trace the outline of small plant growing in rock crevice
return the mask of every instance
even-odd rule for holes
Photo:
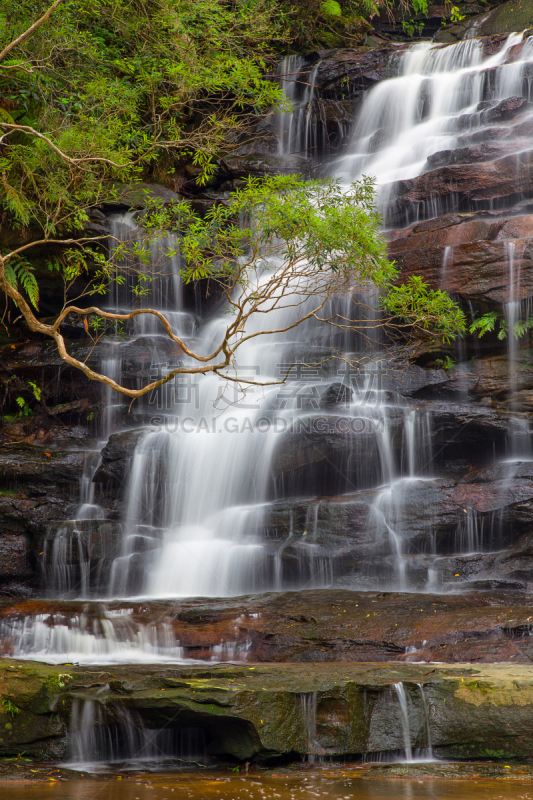
[[[2,705],[5,710],[5,713],[9,715],[13,721],[16,715],[20,713],[20,709],[8,698],[4,698],[2,701]]]

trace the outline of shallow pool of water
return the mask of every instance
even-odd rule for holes
[[[54,782],[0,781],[0,797],[4,800],[175,800],[292,800],[317,800],[331,798],[341,800],[533,800],[533,780],[529,776],[524,779],[509,780],[430,778],[382,778],[366,777],[361,773],[340,769],[323,772],[303,771],[297,774],[280,773],[238,775],[216,772],[183,771],[178,773],[70,779]]]

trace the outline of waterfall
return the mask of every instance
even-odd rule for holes
[[[417,685],[422,705],[425,725],[426,733],[426,754],[428,760],[433,760],[434,758],[430,725],[430,710],[424,690],[423,684],[419,683]]]
[[[68,661],[88,664],[137,663],[162,663],[183,660],[183,652],[169,623],[163,620],[152,623],[141,623],[135,619],[131,609],[110,610],[101,603],[94,608],[88,607],[78,613],[40,613],[24,618],[5,619],[0,622],[0,638],[10,645],[13,657],[57,663]]]
[[[402,682],[393,684],[392,688],[396,696],[399,705],[402,734],[404,745],[404,754],[405,760],[409,762],[413,760],[413,751],[411,743],[411,734],[410,727],[409,712],[405,690]]]
[[[291,110],[276,114],[274,120],[274,129],[278,142],[278,154],[283,156],[291,154],[295,154],[311,159],[316,153],[317,143],[313,104],[315,93],[315,80],[320,62],[311,67],[306,65],[306,59],[299,55],[291,55],[283,58],[278,66],[277,73],[280,85],[288,101],[291,105]]]
[[[102,437],[95,450],[86,450],[80,485],[79,502],[72,519],[60,525],[52,525],[45,536],[42,566],[44,587],[49,596],[82,597],[105,594],[109,583],[109,575],[104,581],[100,569],[96,572],[91,560],[92,543],[99,538],[99,527],[105,532],[108,522],[99,526],[96,522],[105,519],[105,512],[95,500],[94,474],[101,462],[101,451],[111,434],[120,429],[124,417],[125,405],[122,396],[105,385],[103,409]],[[178,237],[167,233],[151,237],[148,252],[143,255],[146,246],[143,231],[138,225],[137,211],[110,215],[107,222],[110,234],[110,255],[123,274],[123,282],[112,283],[106,301],[109,309],[129,312],[136,304],[164,312],[176,333],[191,336],[195,328],[194,316],[183,309],[183,289],[180,276],[181,262]],[[123,379],[123,361],[131,357],[131,348],[137,339],[150,350],[155,369],[162,370],[168,362],[168,355],[159,352],[158,343],[167,340],[157,319],[151,315],[141,315],[135,319],[128,336],[116,328],[108,330],[97,346],[100,354],[100,369],[107,376],[119,382]],[[146,272],[148,265],[152,279],[148,283],[148,292],[138,300],[132,290],[138,275]],[[113,560],[117,555],[114,541],[106,547],[108,559]],[[125,251],[119,249],[119,241],[125,243]]]
[[[456,210],[458,201],[451,195],[408,204],[401,210],[395,206],[400,182],[413,179],[441,163],[433,158],[438,153],[448,153],[475,141],[475,131],[491,126],[489,109],[509,97],[522,95],[524,81],[529,84],[527,68],[533,52],[533,38],[527,41],[518,60],[506,64],[510,48],[522,41],[522,33],[510,34],[500,50],[487,57],[483,56],[482,40],[472,39],[444,47],[425,43],[410,47],[398,61],[396,77],[379,82],[365,97],[355,123],[351,141],[346,153],[335,165],[337,172],[349,181],[364,175],[373,175],[378,179],[380,208],[386,219],[408,223]],[[449,157],[441,164],[454,163]]]
[[[451,544],[440,545],[431,526],[440,476],[433,446],[434,404],[423,399],[408,399],[381,384],[381,345],[376,335],[377,363],[360,372],[347,365],[369,345],[350,331],[337,331],[310,321],[286,334],[254,338],[240,348],[234,375],[264,382],[279,381],[291,364],[299,363],[286,385],[242,388],[218,376],[181,376],[143,399],[136,407],[143,430],[125,480],[127,487],[120,527],[108,528],[95,568],[95,531],[111,524],[95,496],[93,478],[105,440],[122,425],[125,407],[109,390],[101,440],[88,451],[75,520],[51,524],[44,543],[44,569],[47,593],[52,596],[116,598],[142,597],[144,603],[163,598],[227,596],[343,585],[347,588],[401,591],[445,591],[451,587],[441,576],[440,561],[454,548],[453,557],[495,548],[501,544],[501,519],[467,506],[449,524]],[[355,119],[351,140],[343,157],[330,163],[332,172],[345,181],[366,174],[377,176],[381,209],[388,222],[401,225],[457,208],[453,196],[397,205],[400,188],[441,164],[438,153],[453,154],[491,132],[489,111],[511,96],[530,92],[527,66],[533,58],[533,40],[526,41],[518,58],[506,63],[522,34],[511,34],[496,53],[484,57],[482,43],[475,39],[448,46],[414,45],[398,58],[396,75],[369,90]],[[47,614],[1,623],[16,656],[84,661],[179,660],[184,654],[170,626],[151,627],[108,609],[96,621],[80,607],[73,615]],[[220,306],[204,317],[189,312],[180,279],[181,261],[177,237],[163,232],[147,253],[150,271],[159,273],[142,305],[162,309],[177,332],[204,354],[222,338],[228,310]],[[314,83],[319,65],[297,55],[283,59],[277,75],[294,109],[274,116],[280,155],[312,153],[317,140]],[[102,348],[102,369],[137,386],[147,373],[130,369],[134,347],[147,356],[143,363],[153,377],[177,364],[157,321],[144,314],[122,331],[111,332]],[[324,520],[328,508],[352,503],[365,508],[365,551],[346,577],[342,548],[331,554]],[[129,275],[106,299],[108,308],[132,309],[134,273],[147,268],[138,254],[143,239],[136,211],[111,216],[110,233],[132,245],[130,257],[114,255]],[[510,329],[521,315],[519,251],[511,238],[505,244],[511,290],[505,312]],[[247,333],[286,328],[296,319],[292,299],[270,310],[267,319],[249,319]],[[530,457],[529,432],[516,414],[516,435],[509,447],[513,460]],[[329,310],[356,321],[358,297],[347,292],[331,301]],[[247,645],[223,641],[207,657],[245,659]],[[395,689],[404,727],[406,753],[412,752],[404,688]],[[454,271],[455,250],[451,244],[445,251],[439,276],[444,284]],[[423,509],[424,531],[413,531],[411,503]],[[518,346],[510,330],[507,342],[510,364],[515,364]],[[337,524],[335,536],[348,539],[348,512]],[[371,315],[377,312],[377,291],[363,297]],[[510,123],[506,129],[520,145],[521,135]],[[516,370],[511,366],[511,389],[518,387]],[[476,210],[465,201],[460,210]],[[504,476],[512,480],[514,466]]]
[[[137,769],[145,769],[156,766],[160,769],[178,764],[195,765],[205,760],[206,739],[202,728],[172,728],[152,729],[145,726],[140,716],[119,705],[106,705],[104,709],[98,701],[75,697],[73,701],[71,714],[68,762],[62,766],[77,770],[101,771],[115,767]]]
[[[310,763],[317,761],[324,752],[317,739],[316,723],[317,713],[317,692],[305,693],[300,695],[303,722],[304,726],[305,742],[306,752],[305,759]]]

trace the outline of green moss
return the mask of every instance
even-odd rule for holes
[[[506,755],[503,749],[499,750],[494,750],[490,748],[483,748],[482,753],[487,757],[494,759],[502,759]]]

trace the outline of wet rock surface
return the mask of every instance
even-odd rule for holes
[[[3,661],[0,667],[2,694],[10,698],[10,709],[1,708],[3,734],[0,749],[3,754],[16,753],[23,745],[28,755],[55,757],[66,752],[69,712],[75,699],[92,700],[101,710],[103,725],[114,723],[118,708],[135,714],[149,727],[196,727],[203,731],[213,757],[264,763],[311,752],[335,756],[402,750],[404,743],[402,719],[393,685],[401,682],[412,709],[409,736],[414,746],[427,747],[426,711],[429,715],[434,752],[441,756],[479,758],[527,758],[531,752],[533,685],[528,667],[506,665],[462,666],[308,664],[304,670],[298,665],[215,666],[113,667],[113,672],[67,665],[59,667]],[[312,704],[314,738],[309,742],[309,700]]]
[[[389,233],[389,254],[399,265],[402,281],[414,274],[422,274],[432,287],[443,289],[466,300],[483,301],[495,304],[508,303],[511,295],[509,264],[509,241],[514,242],[517,269],[520,273],[520,282],[515,288],[517,300],[529,297],[533,291],[532,251],[530,241],[530,234],[533,218],[529,215],[506,218],[479,217],[472,214],[453,214],[416,224],[403,230]]]
[[[219,599],[131,602],[17,600],[53,586],[63,596],[109,592],[113,560],[124,552],[123,495],[141,428],[111,435],[104,447],[90,440],[90,414],[101,412],[104,402],[65,369],[53,345],[32,341],[3,348],[1,374],[24,382],[40,376],[60,387],[38,425],[15,419],[4,430],[0,466],[0,593],[14,599],[0,608],[0,653],[63,657],[54,633],[90,642],[101,661],[126,643],[169,661],[177,652],[204,665],[102,666],[95,670],[66,664],[57,668],[3,660],[0,666],[0,691],[11,705],[0,705],[0,752],[11,754],[23,748],[41,758],[64,758],[74,701],[92,700],[102,711],[101,726],[116,724],[119,707],[135,713],[152,729],[178,722],[205,730],[214,757],[267,762],[309,754],[309,708],[315,716],[317,755],[339,756],[401,749],[405,743],[393,684],[403,681],[414,713],[410,740],[419,748],[428,744],[419,684],[423,684],[431,719],[433,744],[439,755],[461,758],[531,758],[533,694],[529,672],[514,666],[532,662],[533,514],[533,465],[515,455],[517,435],[528,431],[533,403],[533,364],[527,347],[515,347],[512,366],[502,342],[467,344],[462,363],[445,371],[436,362],[392,358],[374,401],[356,415],[349,407],[355,393],[331,370],[332,383],[279,440],[272,464],[272,484],[259,526],[246,533],[264,543],[266,567],[286,586],[305,586],[309,590]],[[498,102],[483,101],[456,122],[461,147],[431,154],[420,176],[399,183],[388,239],[390,256],[399,264],[402,280],[419,273],[434,287],[452,292],[472,313],[533,296],[531,104],[515,94]],[[301,77],[313,75],[317,146],[321,153],[341,153],[364,92],[396,71],[405,45],[312,53]],[[308,173],[309,161],[298,156],[278,159],[267,145],[223,159],[207,204],[221,202],[243,177],[284,172]],[[69,351],[94,367],[119,348],[121,375],[132,385],[151,376],[154,337],[140,336],[95,347],[81,340],[75,325],[69,325]],[[130,566],[139,585],[164,534],[160,528],[138,525]],[[92,483],[103,519],[73,520],[83,476]],[[182,353],[173,342],[157,340],[158,357],[174,362]],[[377,581],[385,588],[448,590],[449,594],[373,591]],[[484,55],[498,51],[504,36],[484,40]],[[93,476],[80,443],[101,461]],[[305,360],[320,360],[319,346],[309,343]],[[385,450],[398,467],[397,473],[384,471]],[[142,411],[133,411],[126,425],[146,422]],[[489,67],[481,80],[493,88],[497,75]],[[209,661],[239,660],[240,666],[213,666]],[[143,199],[124,196],[124,205],[139,207]],[[492,662],[509,662],[513,666],[479,667]],[[166,202],[176,198],[166,189],[159,196]],[[111,642],[107,652],[97,649],[103,640]],[[494,463],[512,454],[513,464]],[[508,59],[520,58],[521,44]],[[39,622],[32,649],[27,645]]]
[[[93,483],[103,483],[108,482],[123,487],[132,461],[136,446],[145,433],[145,429],[136,429],[111,435],[101,453],[101,462],[93,477]]]
[[[2,635],[0,646],[7,656],[17,648],[16,621],[40,615],[43,625],[66,624],[78,630],[80,614],[84,614],[88,630],[100,637],[109,636],[109,630],[116,625],[117,643],[123,635],[120,625],[131,634],[154,623],[163,626],[187,658],[211,660],[216,653],[218,660],[242,660],[265,663],[394,662],[494,663],[505,662],[528,664],[533,657],[531,595],[507,585],[499,589],[497,580],[475,592],[465,592],[464,573],[459,575],[460,564],[456,574],[450,575],[450,584],[463,593],[446,595],[348,591],[344,589],[331,589],[276,593],[235,598],[153,601],[148,606],[129,602],[31,601],[21,604],[4,604],[0,617]]]
[[[451,26],[447,26],[436,34],[436,41],[446,43],[481,36],[501,36],[516,31],[524,30],[533,27],[533,7],[529,0],[524,0],[520,3],[516,3],[512,0],[507,2],[481,14],[467,18]]]

